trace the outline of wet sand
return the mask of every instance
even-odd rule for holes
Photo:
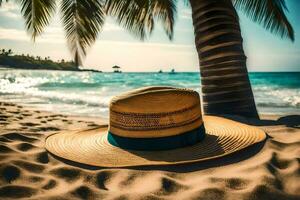
[[[235,154],[218,159],[210,161],[186,165],[164,167],[154,166],[117,169],[106,169],[82,165],[57,158],[47,152],[44,148],[44,140],[49,134],[63,130],[77,130],[100,126],[107,123],[105,119],[69,116],[34,110],[13,104],[0,102],[0,199],[93,199],[199,199],[227,200],[238,199],[262,199],[266,200],[289,199],[300,199],[300,116],[262,116],[262,120],[250,120],[235,117],[235,120],[258,126],[267,132],[268,138],[265,143],[253,146]]]

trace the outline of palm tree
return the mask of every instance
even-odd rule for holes
[[[205,114],[235,114],[250,117],[258,117],[253,95],[248,75],[246,64],[246,57],[244,53],[239,21],[236,9],[243,11],[251,19],[261,25],[272,33],[294,40],[294,32],[285,14],[287,8],[284,0],[183,0],[191,6],[195,37],[195,43],[200,64],[201,79],[202,85],[203,106]],[[176,12],[176,0],[61,0],[60,8],[68,45],[75,60],[75,64],[80,65],[83,58],[86,54],[86,50],[94,43],[104,23],[105,14],[114,16],[119,23],[139,38],[143,39],[149,36],[153,29],[155,20],[157,19],[163,22],[163,27],[171,40],[172,38]],[[21,10],[26,22],[26,29],[32,36],[33,40],[42,33],[45,26],[47,26],[56,9],[56,0],[50,0],[46,1],[38,0],[21,0]]]
[[[191,3],[196,46],[200,63],[201,78],[202,86],[202,95],[204,112],[208,114],[234,114],[257,118],[258,116],[248,75],[246,64],[246,57],[243,50],[242,39],[238,16],[233,6],[232,1],[220,1],[190,0]],[[260,23],[267,29],[274,33],[279,33],[282,37],[287,36],[294,41],[294,34],[291,26],[284,14],[285,5],[284,1],[268,0],[234,0],[236,7],[246,12],[247,15],[256,22]]]
[[[197,50],[200,67],[203,111],[207,114],[221,115],[228,114],[257,118],[259,117],[256,109],[254,98],[249,79],[246,64],[246,58],[243,48],[243,44],[238,16],[236,9],[243,11],[249,18],[261,25],[272,33],[294,40],[294,31],[285,14],[287,8],[284,0],[189,0],[192,12],[192,17],[195,36],[195,45]],[[166,12],[163,20],[166,32],[172,39],[173,30],[174,16],[176,12],[176,7],[175,0],[157,0],[153,1],[145,0],[107,0],[107,9],[109,14],[115,16],[121,25],[137,34],[140,38],[144,38],[147,31],[151,33],[153,25],[151,15],[159,10]],[[158,2],[164,2],[159,7]]]
[[[10,48],[6,53],[7,57],[8,56],[14,53],[12,51]]]
[[[103,0],[30,0],[21,0],[17,3],[20,3],[22,16],[25,20],[25,27],[28,33],[32,36],[32,40],[35,41],[35,38],[43,33],[44,28],[49,24],[50,20],[56,12],[57,2],[60,2],[60,9],[68,46],[77,66],[82,64],[82,60],[85,55],[88,48],[94,43],[97,38],[98,34],[103,26],[105,14]],[[4,1],[0,0],[0,6]]]

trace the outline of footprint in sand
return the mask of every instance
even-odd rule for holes
[[[25,113],[22,113],[22,116],[27,116],[25,117],[32,116],[31,112],[30,114],[28,113],[29,114]]]
[[[0,144],[0,154],[3,154],[15,152],[15,151],[11,149],[11,148],[6,145],[2,144]]]
[[[42,165],[37,163],[24,161],[22,160],[16,160],[12,161],[12,163],[19,167],[24,169],[30,172],[35,173],[39,173],[43,172],[43,171],[45,168],[46,167]]]
[[[73,194],[75,196],[79,197],[81,199],[90,199],[94,196],[95,192],[90,188],[86,186],[81,186],[77,188],[73,191],[70,193]]]
[[[45,150],[44,152],[39,153],[36,155],[36,159],[35,160],[40,163],[45,164],[49,162],[49,159],[48,154]]]
[[[33,126],[37,126],[41,124],[35,123],[27,122],[25,123],[20,123],[21,125],[26,126],[32,127]]]
[[[46,179],[40,176],[36,176],[34,175],[29,177],[28,176],[28,180],[33,183],[40,183],[44,181]]]
[[[0,173],[1,177],[0,178],[2,178],[6,181],[4,182],[10,183],[20,177],[21,171],[19,168],[13,165],[2,165],[0,169]]]
[[[8,120],[8,116],[6,115],[0,115],[0,122],[3,121],[7,121]]]
[[[53,127],[39,127],[38,130],[41,131],[57,131],[61,129],[54,127]]]
[[[99,172],[96,176],[96,184],[95,182],[97,188],[104,190],[108,190],[106,186],[106,182],[113,176],[114,172],[110,171],[102,170],[104,171]]]
[[[9,185],[1,187],[0,188],[0,197],[7,198],[21,198],[30,197],[38,192],[38,190],[31,187],[15,185]]]
[[[78,169],[67,167],[59,167],[59,168],[51,170],[50,173],[54,175],[55,176],[62,178],[69,182],[70,182],[76,179],[80,176],[80,172],[82,172]]]
[[[49,190],[53,188],[57,185],[57,182],[55,180],[51,179],[42,187],[42,188],[46,190]]]
[[[37,139],[32,137],[26,136],[20,133],[14,132],[10,132],[12,133],[3,134],[2,137],[3,137],[10,140],[14,140],[26,142],[33,142],[39,140]]]
[[[36,147],[37,146],[35,146],[31,144],[26,142],[23,142],[17,145],[17,149],[21,151],[27,151]]]

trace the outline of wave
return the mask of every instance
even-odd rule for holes
[[[102,94],[98,94],[92,91],[75,91],[69,90],[65,91],[55,87],[55,90],[42,90],[38,87],[35,87],[40,85],[41,81],[20,82],[10,83],[6,81],[0,80],[0,95],[14,94],[18,98],[17,96],[24,96],[24,98],[28,97],[37,97],[44,100],[46,103],[47,101],[59,103],[60,102],[72,104],[82,104],[90,106],[96,106],[107,107],[109,103],[110,96],[103,96]],[[106,90],[106,88],[101,88],[103,89],[99,91],[100,93]]]
[[[7,100],[18,103],[21,102],[39,106],[46,106],[50,104],[53,110],[64,110],[69,113],[78,113],[86,115],[93,115],[98,112],[107,115],[108,111],[109,101],[113,96],[125,91],[140,87],[154,85],[165,85],[179,87],[185,87],[193,89],[199,92],[201,87],[198,73],[178,73],[174,76],[167,74],[143,73],[125,73],[121,74],[105,73],[101,74],[97,73],[86,73],[42,71],[2,70],[0,73],[0,99]],[[252,86],[254,93],[256,102],[259,109],[266,108],[269,110],[289,110],[298,111],[300,107],[300,89],[298,84],[287,87],[287,83],[281,84],[282,80],[278,81],[274,80],[270,81],[267,75],[260,75],[255,77],[255,82]],[[291,83],[298,83],[294,77]],[[279,79],[281,76],[275,75]]]
[[[37,90],[33,88],[32,90],[26,90],[19,93],[10,93],[12,92],[6,93],[0,92],[0,94],[14,94],[25,95],[29,97],[37,97],[47,102],[57,103],[62,102],[60,103],[74,104],[92,106],[108,107],[109,103],[111,97],[104,96],[100,95],[99,96],[95,95],[84,94],[72,93],[68,93],[52,91],[43,91]]]
[[[77,82],[47,82],[46,83],[38,84],[37,86],[41,88],[86,88],[99,87],[99,83],[93,83]]]
[[[255,104],[259,107],[277,108],[285,108],[290,107],[290,104],[288,103],[282,103],[266,102],[259,102]]]
[[[277,90],[269,91],[265,94],[275,97],[274,98],[280,99],[283,102],[289,105],[290,106],[296,107],[300,107],[300,90],[298,89],[283,89],[281,90]]]
[[[258,106],[277,107],[291,107],[300,108],[300,88],[292,87],[288,87],[269,85],[257,85],[253,87],[254,94],[256,98],[257,104]]]

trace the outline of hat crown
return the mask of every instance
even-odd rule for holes
[[[171,87],[146,87],[122,94],[113,98],[110,104],[110,124],[109,131],[119,136],[137,138],[146,138],[163,137],[177,135],[194,129],[198,127],[202,124],[200,101],[199,94],[193,90],[173,88]]]

